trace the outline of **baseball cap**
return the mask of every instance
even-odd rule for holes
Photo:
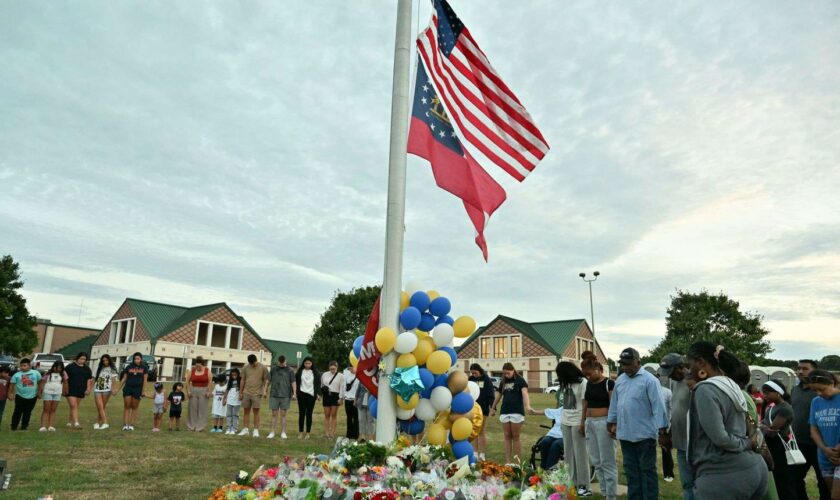
[[[619,357],[619,364],[632,364],[636,360],[640,360],[640,356],[638,351],[632,347],[628,347],[622,351]]]
[[[685,363],[685,359],[682,355],[675,353],[669,353],[663,357],[660,363],[660,368],[659,370],[662,375],[670,377],[675,367]]]

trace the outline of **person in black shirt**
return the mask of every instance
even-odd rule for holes
[[[470,367],[470,374],[469,381],[475,382],[478,386],[480,390],[479,396],[476,401],[481,408],[484,417],[480,432],[475,441],[476,448],[475,449],[477,460],[484,460],[486,447],[486,437],[485,430],[487,419],[490,415],[490,408],[493,403],[495,394],[492,379],[479,364],[473,363]]]
[[[91,370],[87,365],[88,358],[87,353],[82,352],[77,355],[74,362],[70,364],[64,369],[67,376],[68,390],[67,398],[70,410],[68,416],[68,427],[81,428],[79,421],[79,404],[81,399],[90,394],[93,383],[93,375]]]
[[[183,384],[179,382],[174,384],[173,389],[169,394],[167,398],[167,402],[169,417],[169,425],[168,430],[172,431],[174,425],[176,431],[180,431],[180,421],[182,410],[182,404],[185,398],[185,395],[183,391]]]
[[[498,394],[492,408],[491,416],[495,414],[500,399],[502,403],[500,420],[503,424],[505,440],[505,453],[506,463],[512,463],[513,457],[517,457],[521,454],[520,431],[525,419],[525,411],[533,411],[530,405],[527,388],[528,384],[516,371],[511,362],[503,365],[503,376],[498,389]]]
[[[132,362],[125,367],[121,376],[121,382],[123,391],[124,403],[124,431],[133,431],[140,399],[143,395],[148,376],[148,370],[142,359],[142,353],[136,352],[131,356]]]

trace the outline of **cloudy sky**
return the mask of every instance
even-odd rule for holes
[[[268,338],[305,342],[334,291],[382,281],[390,102],[395,8],[392,1],[311,0],[304,2],[3,2],[0,11],[0,248],[21,262],[31,311],[59,322],[102,327],[126,296],[185,305],[226,301]],[[530,110],[553,149],[523,185],[508,186],[508,201],[495,213],[487,232],[491,261],[486,265],[473,242],[473,231],[457,199],[436,188],[427,163],[409,158],[404,276],[450,296],[457,314],[472,314],[482,325],[501,313],[529,321],[589,317],[589,296],[578,272],[602,272],[595,286],[596,331],[609,356],[628,344],[648,349],[663,336],[665,312],[674,289],[724,291],[765,318],[778,357],[822,356],[840,349],[840,2],[792,3],[491,1],[452,0],[454,7],[506,81]],[[430,7],[415,3],[414,29],[427,23]]]

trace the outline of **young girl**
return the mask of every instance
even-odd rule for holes
[[[312,425],[312,417],[315,404],[319,397],[316,384],[320,380],[320,376],[314,366],[312,357],[307,356],[303,361],[302,368],[297,371],[296,376],[297,397],[299,406],[299,438],[309,439]]]
[[[163,416],[165,410],[166,396],[163,390],[163,384],[159,382],[154,383],[153,406],[153,425],[152,432],[159,432],[161,427]]]
[[[481,409],[484,417],[482,421],[481,430],[475,441],[475,451],[477,460],[484,460],[486,448],[486,435],[485,430],[487,421],[490,414],[490,408],[494,400],[494,390],[492,380],[479,363],[473,363],[470,367],[470,374],[469,381],[477,382],[480,392],[477,402]]]
[[[94,424],[94,430],[103,430],[109,428],[106,409],[107,404],[111,396],[115,394],[117,389],[116,382],[118,378],[118,373],[115,367],[112,359],[107,353],[101,356],[98,366],[94,383],[94,397],[98,414],[97,423]]]
[[[773,458],[774,466],[772,473],[774,477],[777,492],[780,498],[798,498],[793,486],[793,475],[794,466],[789,466],[786,459],[786,450],[784,444],[789,441],[794,413],[787,389],[781,381],[773,380],[767,382],[762,386],[763,400],[767,405],[767,411],[760,425],[770,452]]]
[[[222,402],[226,409],[227,425],[227,430],[226,435],[235,435],[238,430],[238,423],[239,409],[241,404],[240,393],[240,372],[238,368],[233,368],[230,372],[230,377],[228,381],[226,390],[224,394]]]
[[[148,377],[148,370],[142,359],[142,354],[136,351],[131,357],[131,361],[124,369],[122,373],[121,379],[124,401],[124,407],[123,418],[124,422],[123,431],[133,431],[140,400],[145,391],[145,387]]]
[[[578,367],[569,361],[559,362],[555,370],[559,382],[558,398],[564,409],[562,420],[562,428],[565,450],[565,459],[571,477],[578,491],[578,496],[591,496],[591,479],[585,433],[583,415],[586,410],[585,397],[587,386],[587,381]]]
[[[809,376],[809,386],[819,397],[812,399],[810,415],[811,435],[818,448],[818,460],[821,472],[826,485],[831,492],[832,500],[840,500],[840,389],[835,378],[830,372],[823,370],[813,370]]]
[[[596,355],[592,351],[587,351],[582,354],[581,368],[587,383],[584,393],[584,407],[583,422],[585,433],[585,439],[588,457],[596,472],[602,493],[607,500],[614,500],[617,494],[618,472],[616,457],[616,442],[609,434],[606,421],[615,382],[607,378],[603,372],[603,366],[598,360]]]
[[[326,439],[335,439],[338,410],[341,404],[340,397],[340,388],[344,383],[342,374],[338,372],[338,363],[335,361],[330,361],[329,366],[329,371],[323,374],[321,378],[321,394],[323,398],[323,403],[325,419],[324,430]]]
[[[227,390],[226,377],[222,373],[213,378],[215,383],[213,395],[213,408],[214,426],[210,433],[220,433],[225,432],[223,426],[224,428],[226,410],[224,402],[224,395]]]
[[[43,401],[43,409],[41,417],[41,423],[40,432],[55,431],[54,423],[56,410],[62,395],[67,393],[68,389],[67,376],[62,362],[56,360],[50,370],[41,380],[39,390],[39,396]]]
[[[508,362],[503,365],[503,376],[498,389],[498,394],[492,408],[491,415],[495,415],[500,399],[502,403],[500,418],[503,426],[505,441],[505,455],[506,463],[512,463],[513,457],[517,457],[521,454],[520,431],[525,419],[525,411],[532,412],[527,389],[528,384],[516,371],[512,363]]]
[[[168,407],[169,419],[168,431],[172,431],[174,425],[176,431],[180,431],[180,421],[182,410],[182,404],[185,398],[183,390],[184,385],[180,381],[174,384],[173,389],[169,394],[167,398],[166,405]]]

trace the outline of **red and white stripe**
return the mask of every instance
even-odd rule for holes
[[[466,147],[470,150],[483,166],[488,167],[480,159],[485,158],[521,182],[533,170],[550,148],[528,112],[495,71],[466,28],[462,32],[449,58],[443,56],[437,44],[437,17],[433,15],[430,25],[417,39],[418,52],[435,88]]]

